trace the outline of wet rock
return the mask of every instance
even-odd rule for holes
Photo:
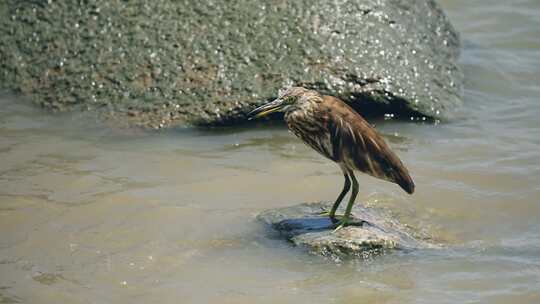
[[[100,109],[112,117],[155,128],[187,123],[210,125],[243,122],[247,111],[274,97],[280,88],[289,85],[303,85],[340,97],[364,114],[390,113],[407,117],[421,115],[439,119],[451,118],[452,112],[461,102],[462,74],[456,63],[459,52],[459,40],[457,34],[437,3],[431,0],[341,0],[337,1],[307,0],[270,2],[256,1],[183,0],[127,1],[92,0],[80,5],[77,1],[7,0],[0,4],[0,85],[27,94],[44,107],[56,110],[81,109]]]
[[[334,226],[328,217],[318,215],[325,210],[329,210],[331,205],[323,203],[306,203],[294,206],[269,210],[265,211],[258,215],[257,219],[267,224],[292,243],[306,248],[312,253],[339,259],[345,257],[355,256],[365,258],[384,253],[390,250],[410,250],[424,248],[435,248],[436,246],[415,238],[409,229],[378,209],[366,208],[359,204],[355,205],[352,213],[356,223],[333,233]]]

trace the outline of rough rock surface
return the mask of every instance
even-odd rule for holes
[[[187,123],[214,125],[244,121],[245,115],[252,108],[274,97],[280,88],[294,84],[307,86],[340,97],[364,114],[393,113],[407,117],[420,115],[440,119],[451,118],[452,112],[461,102],[462,74],[456,63],[460,48],[457,34],[435,0],[309,0],[287,1],[155,0],[151,1],[93,0],[78,1],[72,0],[4,0],[0,4],[0,85],[21,92],[47,108],[62,110],[75,108],[104,110],[114,117],[127,118],[136,124],[157,127]]]
[[[365,258],[392,250],[409,250],[423,248],[435,248],[436,246],[415,238],[410,230],[379,210],[364,207],[359,204],[355,205],[352,213],[357,225],[345,227],[333,233],[333,224],[328,217],[319,215],[324,210],[329,210],[332,204],[318,203],[306,203],[294,206],[269,210],[265,211],[258,215],[257,219],[267,224],[288,240],[298,246],[306,247],[310,252],[320,255],[336,258],[355,256]]]

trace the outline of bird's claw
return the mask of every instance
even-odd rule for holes
[[[334,233],[338,231],[347,226],[363,226],[363,224],[368,222],[362,221],[364,220],[357,221],[353,219],[352,220],[349,216],[341,215],[332,215],[330,211],[323,209],[324,210],[317,214],[320,216],[328,216],[332,222],[333,223],[331,227],[334,228],[333,233]]]
[[[334,233],[335,233],[340,230],[347,225],[345,222],[339,221],[337,227],[331,232]]]
[[[322,216],[330,216],[330,212],[328,210],[324,210],[318,213],[317,214],[317,215]]]
[[[320,216],[325,217],[329,217],[332,222],[334,223],[338,221],[338,218],[340,218],[343,216],[341,215],[332,214],[330,211],[325,210],[317,214]]]
[[[342,218],[341,220],[335,222],[334,227],[337,227],[331,232],[334,233],[335,233],[345,227],[350,225],[350,220],[346,218]]]
[[[369,223],[363,220],[356,221],[352,220],[343,218],[340,220],[332,226],[337,227],[331,232],[334,233],[335,233],[345,227],[350,226],[356,226],[361,227],[365,224],[369,224]]]
[[[335,223],[337,220],[336,218],[342,217],[342,215],[337,215],[330,213],[332,212],[325,209],[321,208],[324,211],[322,211],[316,214],[323,217],[328,217],[332,220],[331,221]]]

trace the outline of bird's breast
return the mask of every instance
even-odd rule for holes
[[[301,109],[285,113],[285,120],[289,129],[298,137],[308,145],[324,156],[335,161],[335,157],[333,154],[332,144],[329,131],[328,131],[325,117],[319,115],[315,112],[307,109]]]

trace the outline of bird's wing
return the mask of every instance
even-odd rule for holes
[[[398,157],[390,148],[380,134],[352,108],[337,98],[325,95],[322,109],[326,111],[327,125],[328,130],[331,134],[334,158],[341,162],[347,167],[351,169],[355,169],[376,177],[396,183],[409,193],[414,192],[414,183],[406,168]]]

